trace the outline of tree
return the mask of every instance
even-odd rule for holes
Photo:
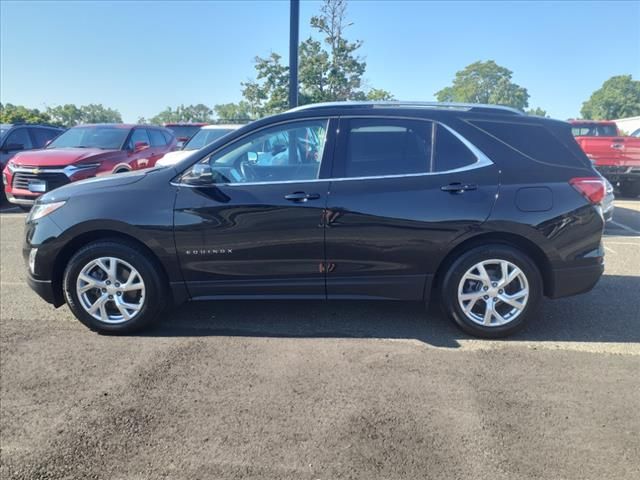
[[[602,87],[594,92],[588,100],[584,102],[581,111],[582,117],[586,119],[603,120],[610,120],[640,115],[640,81],[633,80],[631,75],[620,75],[612,77],[603,83]]]
[[[6,123],[10,124],[17,123],[48,123],[52,120],[46,112],[42,112],[37,109],[31,109],[21,105],[14,105],[9,103],[5,104],[0,103],[0,123]]]
[[[237,104],[233,103],[221,104],[215,105],[213,109],[218,119],[217,120],[230,122],[251,120],[250,105],[245,101],[241,101]]]
[[[170,106],[153,117],[149,119],[149,122],[153,124],[176,123],[211,123],[213,113],[212,109],[203,104],[197,104],[195,105],[179,105],[174,111]]]
[[[81,123],[89,124],[92,123],[122,123],[122,118],[120,113],[116,110],[106,107],[101,104],[89,104],[80,107],[81,115]]]
[[[70,127],[82,123],[82,110],[73,104],[66,104],[47,108],[47,112],[50,116],[53,123],[66,127]]]
[[[346,0],[324,0],[320,14],[311,18],[311,26],[324,37],[322,42],[311,37],[301,43],[299,50],[299,104],[331,101],[377,99],[386,100],[394,98],[389,92],[381,89],[372,89],[368,91],[362,86],[362,79],[367,64],[357,55],[357,51],[362,45],[361,41],[349,42],[344,35],[344,30],[352,24],[346,22]],[[242,95],[248,107],[249,117],[256,118],[284,111],[288,108],[289,68],[281,63],[282,57],[273,51],[267,58],[255,57],[256,79],[242,83]],[[227,104],[226,109],[240,109],[239,104]]]
[[[548,117],[546,110],[543,109],[539,107],[534,108],[536,109],[530,109],[525,112],[527,115],[544,117]]]
[[[522,110],[528,106],[529,95],[527,89],[516,84],[511,81],[513,72],[508,69],[497,64],[492,60],[484,62],[480,61],[470,64],[462,70],[457,72],[452,85],[441,90],[436,93],[437,100],[443,102],[458,102],[492,104],[510,106]]]

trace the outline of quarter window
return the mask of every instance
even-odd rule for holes
[[[219,183],[243,183],[297,181],[312,180],[318,178],[326,140],[328,120],[311,120],[307,121],[293,122],[257,132],[206,158],[191,169],[183,176],[183,181],[199,183],[202,171],[198,165],[205,164],[211,167],[211,178],[204,181]]]
[[[437,124],[435,130],[435,143],[436,147],[434,153],[433,172],[443,172],[465,167],[471,165],[477,161],[476,156],[449,130],[441,124]]]

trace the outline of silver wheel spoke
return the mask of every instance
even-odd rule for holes
[[[80,300],[81,306],[95,319],[105,323],[114,324],[122,323],[131,320],[141,311],[145,301],[145,285],[144,280],[137,270],[126,261],[113,257],[101,257],[88,262],[78,275],[76,282],[76,292]],[[118,272],[126,278],[121,285],[117,276]],[[94,276],[100,275],[104,280],[99,279]],[[100,296],[95,296],[96,289]]]
[[[467,318],[478,325],[493,327],[510,323],[516,319],[525,309],[529,298],[529,285],[525,274],[518,266],[508,260],[500,259],[487,259],[479,262],[468,269],[461,279],[458,286],[458,303]],[[484,310],[481,309],[484,302]]]

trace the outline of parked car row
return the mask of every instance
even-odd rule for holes
[[[3,193],[10,202],[28,210],[38,196],[68,183],[100,175],[121,173],[161,165],[169,165],[175,163],[226,134],[240,127],[235,125],[171,124],[171,128],[146,125],[109,124],[96,124],[73,127],[66,131],[62,128],[39,125],[1,125],[0,136],[3,182],[4,186]],[[177,133],[185,143],[179,151]]]

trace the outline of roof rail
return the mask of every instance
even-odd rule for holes
[[[360,108],[364,107],[377,108],[423,108],[447,110],[455,110],[464,111],[524,115],[524,112],[514,108],[500,105],[477,104],[471,103],[441,102],[399,101],[337,101],[304,105],[294,108],[288,111],[302,111],[320,109],[325,109],[338,107],[343,108]]]

